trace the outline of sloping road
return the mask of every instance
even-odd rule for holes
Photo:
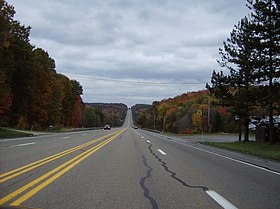
[[[38,208],[144,208],[280,208],[280,174],[277,170],[278,163],[270,162],[276,169],[268,169],[237,160],[225,152],[221,154],[198,145],[167,139],[163,136],[141,130],[130,129],[131,119],[131,114],[129,110],[124,127],[107,131],[102,130],[28,138],[20,140],[8,140],[0,143],[1,155],[1,167],[0,184],[1,193],[0,205],[17,205]]]

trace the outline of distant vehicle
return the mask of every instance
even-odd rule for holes
[[[137,129],[139,128],[135,125],[131,124],[131,128]]]
[[[104,126],[104,130],[110,130],[111,128],[109,124],[107,124]]]

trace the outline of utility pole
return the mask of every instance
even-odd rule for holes
[[[155,121],[156,123],[156,116],[154,111],[154,130],[156,130],[156,126]]]
[[[210,132],[210,110],[211,106],[210,99],[210,92],[208,92],[208,117],[207,130],[209,134]]]
[[[165,126],[166,120],[166,116],[164,114],[163,121],[162,133],[164,133]]]
[[[210,96],[210,87],[208,83],[206,83],[206,87],[208,90],[208,116],[207,120],[208,118],[207,127],[207,132],[210,133],[210,116],[211,110],[210,112],[211,107]]]

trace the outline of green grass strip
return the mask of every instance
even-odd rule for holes
[[[31,134],[25,133],[14,131],[2,129],[0,127],[0,138],[12,138],[25,137],[33,135]]]
[[[253,142],[200,142],[201,144],[213,146],[215,147],[227,149],[237,151],[248,154],[271,159],[278,160],[280,161],[280,144],[279,142],[275,144],[271,144],[268,142],[261,143]]]

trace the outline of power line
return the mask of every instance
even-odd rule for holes
[[[118,79],[110,79],[104,78],[90,77],[78,75],[72,74],[67,73],[68,76],[71,77],[79,79],[93,80],[102,81],[114,82],[125,83],[138,84],[155,85],[205,85],[205,83],[204,82],[198,83],[190,83],[186,82],[170,83],[154,82],[138,81],[134,81]]]

